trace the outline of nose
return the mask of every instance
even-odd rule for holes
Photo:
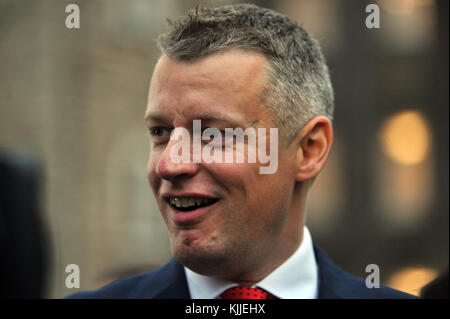
[[[175,146],[174,152],[180,148],[176,144],[181,142],[174,140],[170,139],[157,164],[156,169],[156,174],[162,179],[172,181],[177,178],[182,176],[187,177],[193,176],[197,173],[198,169],[198,164],[194,163],[191,161],[188,162],[178,161],[173,157],[172,151]],[[191,157],[189,151],[189,160]]]

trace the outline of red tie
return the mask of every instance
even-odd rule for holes
[[[260,288],[256,288],[243,286],[235,286],[226,290],[221,294],[221,298],[224,299],[277,299],[277,298],[266,291]]]

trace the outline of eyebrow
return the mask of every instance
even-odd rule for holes
[[[232,125],[241,125],[238,120],[232,117],[227,115],[224,113],[217,114],[203,113],[199,113],[194,117],[192,117],[192,120],[199,119],[206,122],[221,121],[227,122]],[[144,117],[145,124],[151,121],[166,123],[168,122],[166,118],[161,114],[155,113],[146,113]]]
[[[152,113],[148,113],[146,112],[144,116],[144,122],[147,123],[150,121],[162,122],[166,122],[166,119],[161,115]]]
[[[226,122],[232,125],[238,125],[240,124],[238,120],[239,119],[236,119],[223,113],[221,114],[199,114],[198,119],[201,119],[202,121],[209,122],[219,121]]]

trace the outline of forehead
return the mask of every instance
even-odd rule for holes
[[[175,61],[163,55],[156,65],[150,86],[146,117],[154,116],[170,118],[200,118],[209,114],[246,118],[255,116],[260,108],[262,94],[266,86],[266,58],[259,54],[236,50],[232,50],[205,57],[193,62],[183,62]]]

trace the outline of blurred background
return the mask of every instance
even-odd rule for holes
[[[149,82],[158,54],[154,39],[167,28],[166,17],[179,17],[197,4],[220,5],[235,1],[99,0],[95,1],[17,0],[0,0],[0,191],[0,241],[2,271],[3,295],[7,297],[59,298],[78,291],[98,288],[117,278],[151,270],[164,264],[170,257],[168,235],[153,198],[145,173],[149,149],[143,118]],[[251,2],[285,13],[303,25],[321,44],[328,61],[336,94],[335,144],[326,167],[315,183],[308,205],[308,224],[315,242],[324,249],[337,264],[354,275],[365,277],[366,264],[377,264],[380,268],[381,283],[417,295],[422,287],[449,268],[449,131],[448,76],[449,2],[434,0],[375,0],[367,1],[323,0],[263,0]],[[80,29],[67,29],[65,8],[72,2],[80,7]],[[366,5],[376,3],[380,9],[380,29],[366,29]],[[80,269],[80,289],[66,289],[66,267],[76,263]]]

